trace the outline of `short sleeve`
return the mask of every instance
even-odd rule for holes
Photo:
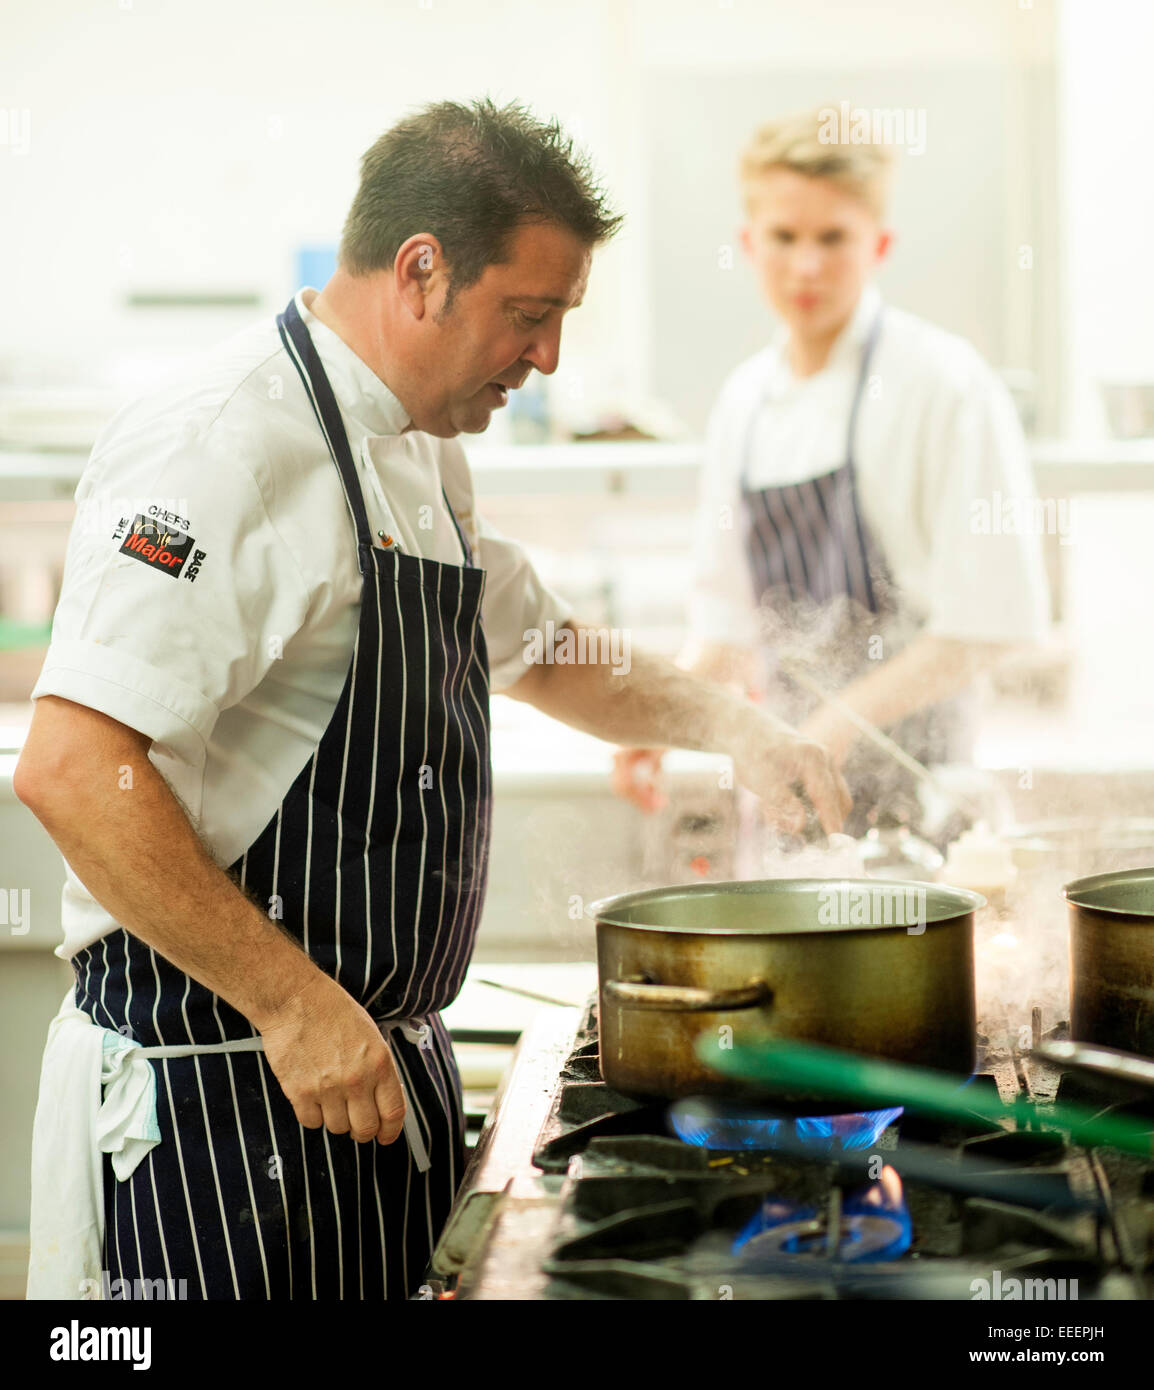
[[[176,763],[199,765],[220,712],[244,698],[264,677],[307,614],[307,589],[290,551],[272,525],[261,490],[245,461],[255,443],[223,420],[204,430],[172,419],[105,431],[76,491],[77,513],[68,543],[62,589],[54,617],[49,651],[31,698],[54,694],[97,710],[145,734]]]
[[[525,655],[532,632],[548,633],[547,623],[552,623],[554,630],[573,616],[572,606],[544,584],[521,546],[498,531],[480,514],[476,524],[480,565],[486,572],[483,618],[489,660],[491,688],[496,692],[508,689],[528,671]]]
[[[927,633],[967,641],[1032,644],[1045,638],[1049,625],[1049,598],[1038,521],[1040,513],[1025,441],[1010,394],[989,367],[975,353],[961,389],[956,385],[935,404],[927,434],[927,486],[925,494],[925,523],[930,536]]]

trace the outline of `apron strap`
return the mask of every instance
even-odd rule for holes
[[[264,1051],[263,1038],[256,1036],[213,1044],[195,1045],[191,1044],[161,1045],[129,1049],[132,1058],[145,1057],[150,1059],[171,1058],[228,1053]],[[394,1066],[406,1105],[403,1128],[414,1162],[421,1173],[430,1169],[430,1159],[418,1116],[398,1058],[394,1054]],[[419,1046],[424,1045],[429,1033],[429,1024],[423,1020],[395,1019],[375,1020],[384,1040],[391,1045],[390,1035],[395,1030],[400,1031],[409,1042]]]
[[[442,485],[442,495],[445,505],[457,534],[462,551],[465,567],[474,567],[474,559],[472,550],[467,541],[460,526],[453,508]]]
[[[853,466],[856,425],[861,401],[868,376],[869,368],[880,332],[883,309],[880,307],[871,324],[864,347],[848,423],[845,452],[847,461]]]
[[[846,441],[846,467],[850,490],[851,512],[862,562],[862,572],[868,609],[873,612],[880,611],[870,570],[871,549],[866,538],[861,506],[858,494],[855,455],[855,439],[858,414],[868,375],[869,368],[880,331],[883,307],[878,309],[867,335],[849,418]]]
[[[364,566],[359,555],[359,547],[372,548],[371,531],[355,464],[336,400],[312,338],[298,311],[294,297],[277,320],[278,330],[285,347],[299,374],[341,479],[356,532],[358,544],[358,562],[363,573]]]
[[[359,546],[373,547],[370,526],[355,463],[335,397],[311,336],[299,313],[294,296],[276,322],[285,348],[298,372],[341,478],[356,533]],[[472,552],[442,485],[442,496],[459,539],[466,568],[474,565]],[[365,570],[357,552],[359,567]]]

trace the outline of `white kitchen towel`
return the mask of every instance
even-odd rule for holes
[[[30,1299],[100,1299],[102,1292],[102,1257],[104,1226],[103,1154],[110,1154],[116,1179],[124,1182],[161,1138],[157,1117],[156,1076],[148,1058],[181,1057],[226,1052],[263,1050],[263,1039],[256,1037],[200,1046],[182,1045],[148,1047],[94,1023],[75,1003],[71,988],[50,1026],[43,1061],[33,1131],[31,1177],[30,1258],[26,1297]],[[406,1100],[404,1131],[418,1170],[427,1171],[431,1162],[399,1066],[396,1071]],[[387,1042],[392,1029],[400,1029],[409,1041],[420,1044],[428,1032],[424,1021],[391,1019],[377,1023]]]
[[[155,1076],[138,1043],[97,1025],[75,1005],[71,988],[50,1026],[42,1067],[32,1146],[31,1257],[27,1290],[28,1299],[72,1299],[100,1296],[104,1207],[102,1154],[109,1152],[118,1178],[127,1177],[161,1136],[156,1121]]]

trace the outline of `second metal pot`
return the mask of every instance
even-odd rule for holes
[[[600,997],[601,1070],[606,1083],[625,1094],[667,1098],[697,1094],[735,1095],[735,1086],[698,1059],[698,1039],[713,1038],[719,1047],[756,1035],[792,1038],[967,1075],[973,1070],[975,1034],[973,914],[985,901],[975,893],[932,884],[882,880],[805,879],[688,885],[621,896],[596,904]],[[782,1090],[774,1097],[795,1107],[830,1103],[826,1098]]]
[[[1062,890],[1068,906],[1070,937],[1071,1035],[1075,1041],[1092,1043],[1154,1058],[1154,868],[1140,868],[1077,879]]]

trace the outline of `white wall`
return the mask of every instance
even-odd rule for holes
[[[1154,89],[1150,69],[1154,54],[1154,6],[1141,0],[1061,0],[1058,33],[1062,222],[1065,232],[1064,287],[1067,331],[1064,338],[1069,384],[1066,419],[1070,433],[1091,435],[1105,428],[1097,382],[1112,378],[1154,381],[1154,274],[1151,268],[1151,231],[1154,226],[1152,135],[1154,131]]]
[[[32,137],[26,155],[0,150],[0,264],[4,265],[5,301],[0,323],[0,375],[35,380],[59,364],[99,380],[111,373],[115,355],[212,341],[253,312],[130,310],[121,307],[126,291],[161,288],[254,290],[278,310],[293,288],[293,247],[308,238],[335,239],[356,184],[358,156],[405,110],[429,100],[481,96],[523,100],[542,113],[554,113],[587,139],[611,188],[622,186],[615,107],[622,84],[615,75],[618,7],[606,1],[573,5],[436,0],[426,9],[413,0],[349,0],[327,5],[239,0],[102,0],[27,0],[7,7],[0,46],[0,107],[29,111]],[[612,258],[607,255],[572,338],[620,339]]]
[[[133,290],[196,288],[255,291],[265,313],[280,308],[293,287],[292,249],[304,240],[335,238],[354,188],[359,154],[404,110],[431,99],[489,94],[558,115],[587,144],[630,223],[615,246],[602,251],[584,308],[568,318],[560,388],[572,395],[632,394],[654,384],[648,266],[657,229],[647,222],[645,191],[649,154],[642,118],[642,85],[655,75],[704,66],[765,65],[769,105],[774,71],[820,71],[838,64],[880,69],[1016,64],[1022,71],[1049,61],[1051,0],[1022,8],[1007,0],[830,0],[802,5],[790,0],[339,0],[323,5],[294,0],[7,0],[0,51],[0,111],[28,112],[31,142],[25,155],[0,144],[0,262],[6,273],[0,328],[0,381],[136,381],[149,361],[217,338],[254,312],[126,310],[122,298]],[[1008,277],[1002,335],[1015,365],[1032,354],[1031,304]],[[1007,204],[1023,181],[1011,173]]]

